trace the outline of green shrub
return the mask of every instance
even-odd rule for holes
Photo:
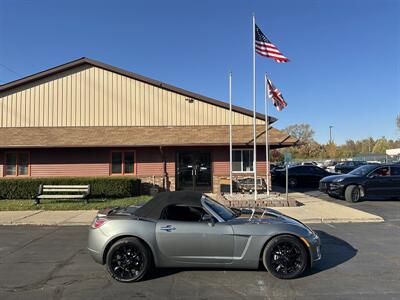
[[[0,179],[0,199],[29,199],[36,195],[40,184],[49,185],[91,185],[91,193],[90,198],[120,198],[140,195],[140,179],[132,177],[61,177],[59,178],[6,178]]]

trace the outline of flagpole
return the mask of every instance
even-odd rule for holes
[[[229,120],[229,141],[230,161],[230,194],[231,196],[233,191],[232,184],[233,180],[232,175],[232,72],[230,72],[229,75]]]
[[[256,76],[255,55],[255,15],[253,12],[253,160],[254,182],[254,200],[257,200],[257,172],[256,161],[257,163],[256,156],[256,104]]]
[[[268,139],[269,135],[268,131],[269,127],[269,121],[268,112],[269,114],[268,107],[269,109],[268,104],[267,85],[267,73],[265,73],[265,93],[264,91],[265,97],[265,127],[266,147],[266,169],[267,189],[267,196],[269,196],[270,192],[269,170],[269,141]]]

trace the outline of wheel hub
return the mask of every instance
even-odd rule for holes
[[[298,270],[301,266],[301,254],[300,250],[297,246],[286,242],[276,245],[272,252],[272,265],[276,271],[276,272],[284,274],[289,274],[294,272]]]
[[[131,279],[139,275],[142,270],[144,266],[142,256],[136,249],[127,246],[123,246],[117,250],[114,254],[112,258],[112,269],[114,273],[119,277],[125,279]]]

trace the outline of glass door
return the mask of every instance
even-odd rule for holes
[[[177,179],[177,190],[194,190],[194,182],[195,184],[194,177],[194,157],[193,153],[179,152],[178,151],[177,160],[177,173],[176,171],[177,176],[176,181]]]
[[[177,154],[176,174],[177,174],[176,180],[177,182],[177,190],[189,190],[196,191],[207,192],[212,190],[212,183],[211,160],[211,152],[207,151],[179,151]]]

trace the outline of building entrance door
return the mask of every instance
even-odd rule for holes
[[[188,190],[204,192],[210,192],[212,189],[211,151],[177,151],[176,168],[176,178],[177,190]]]

